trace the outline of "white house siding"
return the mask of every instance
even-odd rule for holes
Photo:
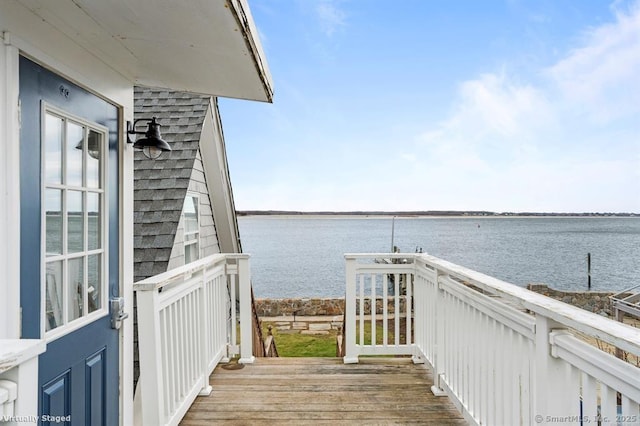
[[[14,47],[0,41],[0,202],[0,242],[0,280],[4,287],[0,303],[0,339],[18,339],[20,335],[20,257],[20,228],[19,224],[20,212],[20,202],[19,183],[20,179],[19,164],[18,82],[18,50]]]
[[[199,200],[200,222],[200,258],[221,252],[218,241],[208,189],[205,180],[204,171],[200,151],[198,151],[192,171],[188,188],[188,193],[195,193],[200,195]],[[168,270],[184,265],[184,227],[182,215],[178,226],[168,266]]]

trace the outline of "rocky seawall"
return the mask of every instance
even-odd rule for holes
[[[344,311],[344,298],[289,298],[285,299],[256,299],[256,309],[259,317],[306,316],[334,316],[343,315]],[[376,314],[383,314],[383,301],[381,297],[376,298]],[[394,299],[390,298],[387,301],[387,311],[390,315],[395,312]],[[370,301],[365,299],[364,308],[365,315],[369,315],[371,311]],[[400,312],[405,312],[405,298],[401,296],[399,306]]]
[[[344,298],[300,298],[266,299],[256,299],[256,307],[259,317],[275,317],[294,316],[298,317],[313,316],[333,316],[344,315]],[[591,312],[605,316],[612,317],[610,297],[614,292],[577,291],[562,291],[551,288],[543,284],[528,284],[527,289]],[[376,312],[382,314],[382,300],[378,299],[376,305]],[[393,300],[389,300],[388,309],[389,314],[394,312]],[[370,310],[369,301],[365,301],[365,314],[369,314]],[[401,300],[401,312],[404,312],[404,300]]]
[[[259,299],[255,299],[257,314],[261,317],[302,316],[331,316],[342,315],[344,311],[344,298],[294,298],[272,299]]]
[[[562,291],[551,288],[543,284],[528,284],[527,289],[588,311],[608,317],[612,317],[612,310],[610,296],[617,293],[613,292],[577,291]]]

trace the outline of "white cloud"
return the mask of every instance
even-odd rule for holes
[[[543,123],[553,123],[551,107],[540,90],[530,85],[519,84],[502,74],[486,74],[477,79],[465,82],[460,85],[457,101],[451,116],[436,129],[430,129],[418,137],[418,146],[424,147],[431,160],[443,163],[462,164],[475,170],[486,172],[504,162],[517,160],[534,155],[536,148],[534,142]]]
[[[616,10],[616,21],[590,30],[585,33],[583,44],[575,49],[565,58],[549,69],[547,73],[570,104],[586,109],[592,119],[600,122],[607,122],[621,116],[638,115],[640,110],[640,3],[635,3],[627,13]]]
[[[634,6],[628,14],[617,13],[615,22],[590,30],[582,44],[553,66],[538,73],[551,78],[539,82],[526,81],[503,72],[485,74],[461,84],[450,117],[435,127],[427,129],[417,137],[416,150],[421,161],[410,170],[413,180],[438,182],[433,195],[441,199],[443,208],[545,211],[640,211],[640,196],[637,189],[640,185],[640,29],[640,7]]]
[[[640,74],[640,2],[625,12],[617,10],[614,22],[588,30],[577,45],[555,64],[545,69],[530,70],[530,76],[516,75],[500,69],[459,83],[446,119],[415,134],[412,147],[402,142],[383,154],[349,138],[343,151],[329,153],[325,158],[314,151],[312,161],[288,163],[286,171],[248,185],[243,195],[246,205],[238,198],[238,208],[317,210],[442,210],[447,209],[509,211],[640,211]],[[323,1],[314,7],[326,35],[330,36],[346,25],[346,18],[333,1]],[[319,135],[302,133],[309,147]],[[306,100],[301,95],[298,106],[304,106]]]
[[[545,102],[535,88],[525,85],[518,85],[508,80],[505,75],[488,74],[481,76],[479,80],[464,82],[461,88],[462,102],[459,113],[465,116],[456,118],[475,121],[475,127],[484,132],[490,132],[500,136],[511,138],[522,136],[526,133],[526,122],[537,115],[541,111],[546,110]]]
[[[327,36],[332,36],[337,31],[345,27],[346,25],[346,14],[339,6],[338,2],[334,0],[323,0],[318,2],[315,8],[316,15],[323,31]]]

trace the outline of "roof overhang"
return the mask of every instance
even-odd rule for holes
[[[34,14],[66,35],[76,43],[136,84],[227,97],[271,102],[273,93],[271,78],[255,25],[246,0],[55,0],[16,0]]]

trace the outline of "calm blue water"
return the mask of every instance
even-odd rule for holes
[[[592,254],[592,290],[621,290],[640,283],[640,218],[395,218],[395,244],[404,252],[414,252],[417,246],[430,254],[524,287],[529,283],[544,283],[558,289],[573,290],[587,290],[587,252]],[[389,252],[391,248],[391,234],[392,220],[388,218],[337,217],[325,218],[271,217],[240,217],[239,222],[243,251],[251,255],[252,278],[256,297],[344,297],[344,252]]]

